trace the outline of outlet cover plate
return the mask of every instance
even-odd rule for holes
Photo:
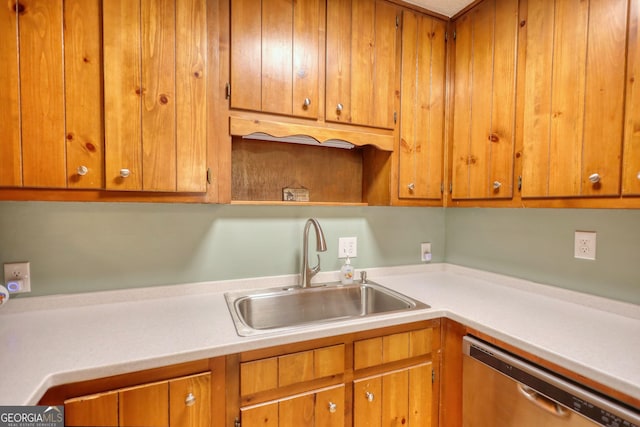
[[[24,293],[31,292],[30,279],[30,262],[18,262],[16,263],[4,263],[4,274],[5,286],[11,294]]]
[[[596,258],[596,232],[590,231],[575,231],[574,253],[574,257],[578,259],[595,260]]]

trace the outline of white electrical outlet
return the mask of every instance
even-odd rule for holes
[[[345,257],[353,258],[357,257],[357,237],[340,237],[338,244],[338,258],[347,258]]]
[[[23,262],[19,263],[4,263],[4,272],[5,286],[11,294],[20,293],[24,293],[31,292],[30,281],[30,262]]]
[[[426,262],[430,262],[432,258],[431,247],[431,243],[421,243],[421,261]]]
[[[579,259],[596,260],[596,232],[584,231],[575,231],[574,253],[574,257]]]

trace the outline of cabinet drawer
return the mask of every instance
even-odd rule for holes
[[[429,354],[432,347],[432,329],[420,329],[418,330],[394,334],[357,341],[354,344],[354,369],[361,369]]]
[[[344,372],[344,361],[345,347],[343,343],[333,346],[293,353],[281,356],[241,363],[240,370],[240,391],[243,396],[259,392],[276,389],[281,387],[336,375]]]

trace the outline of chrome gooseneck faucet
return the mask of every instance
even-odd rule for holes
[[[326,251],[326,241],[321,227],[318,221],[314,217],[307,220],[304,230],[303,237],[303,255],[301,277],[301,287],[306,288],[311,286],[311,280],[320,270],[320,256],[318,255],[318,263],[314,268],[309,267],[308,252],[308,238],[310,225],[313,225],[316,233],[316,251],[321,252]]]

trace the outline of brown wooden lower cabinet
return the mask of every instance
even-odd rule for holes
[[[339,385],[322,390],[314,391],[303,394],[257,405],[241,409],[242,427],[288,426],[343,427],[345,419],[345,385]]]
[[[211,372],[136,386],[65,400],[65,426],[120,426],[175,427],[179,426],[206,427],[211,425]]]

